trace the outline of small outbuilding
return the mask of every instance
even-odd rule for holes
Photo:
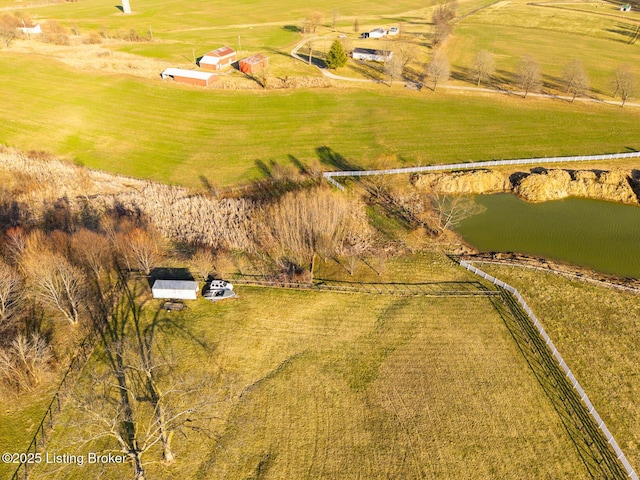
[[[369,38],[382,38],[387,35],[387,31],[385,29],[381,28],[377,28],[375,29],[370,31],[369,34]]]
[[[243,73],[252,74],[257,72],[267,67],[268,65],[268,57],[262,54],[257,54],[244,59],[239,62],[239,68]]]
[[[19,27],[18,29],[22,32],[29,35],[32,34],[41,34],[42,30],[40,24],[31,25],[23,24],[23,27]]]
[[[631,11],[631,4],[624,4],[620,6],[620,11],[627,12]]]
[[[212,73],[197,71],[174,68],[169,68],[164,70],[161,75],[162,79],[171,78],[178,82],[201,86],[208,86],[213,82],[217,80],[217,75]]]
[[[393,55],[393,51],[380,50],[361,48],[355,48],[352,53],[352,58],[360,60],[380,62],[382,63],[387,61],[391,59]]]
[[[199,286],[197,281],[177,280],[156,280],[152,287],[152,292],[153,298],[160,299],[171,299],[194,300],[196,299]]]
[[[204,69],[211,70],[221,70],[229,66],[236,61],[236,51],[226,45],[215,50],[209,52],[200,58],[199,62],[199,66]]]

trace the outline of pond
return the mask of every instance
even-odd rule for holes
[[[464,219],[455,230],[470,244],[482,252],[514,252],[544,257],[591,268],[598,271],[624,277],[640,278],[640,207],[593,200],[572,198],[535,204],[525,202],[510,194],[475,196],[475,202],[486,208],[485,212]]]

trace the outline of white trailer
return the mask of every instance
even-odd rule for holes
[[[197,281],[171,280],[156,280],[153,285],[152,290],[153,298],[160,299],[175,299],[194,300],[196,299],[199,286]]]

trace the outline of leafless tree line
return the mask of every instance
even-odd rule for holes
[[[74,419],[77,435],[73,441],[80,446],[93,444],[106,439],[115,451],[124,453],[132,464],[134,480],[146,480],[146,456],[169,465],[176,461],[172,442],[175,432],[185,435],[190,431],[200,431],[207,428],[201,413],[207,403],[212,403],[216,396],[215,379],[183,378],[175,374],[174,356],[170,350],[170,339],[167,335],[174,326],[173,320],[164,316],[161,309],[151,310],[146,303],[139,283],[129,282],[122,276],[114,295],[103,295],[95,300],[92,318],[96,324],[100,324],[101,352],[98,363],[85,380],[85,387],[77,390],[84,393],[75,395],[75,405],[79,413]]]
[[[46,340],[60,330],[68,333],[68,328],[97,331],[102,339],[99,365],[88,380],[90,384],[75,401],[81,414],[77,419],[79,436],[74,440],[82,445],[110,437],[114,442],[114,451],[124,452],[132,462],[135,479],[146,479],[143,455],[158,455],[166,465],[172,463],[175,457],[171,442],[175,432],[199,429],[198,411],[205,403],[201,393],[205,381],[179,378],[172,374],[172,356],[166,350],[160,355],[157,342],[171,326],[160,310],[152,312],[147,309],[140,281],[132,287],[120,272],[133,269],[148,274],[166,253],[164,240],[150,227],[126,217],[104,217],[97,232],[82,228],[70,233],[58,230],[47,233],[35,228],[13,227],[5,231],[0,244],[0,328],[4,338],[0,345],[0,382],[16,392],[28,391],[38,384],[53,366],[57,352]],[[32,332],[25,326],[24,308],[32,304],[50,314],[49,333],[45,335],[37,328]]]
[[[148,273],[163,253],[159,236],[126,220],[105,222],[105,230],[96,232],[81,228],[72,233],[56,230],[48,233],[36,228],[11,227],[4,231],[0,243],[0,332],[0,381],[16,393],[30,390],[55,366],[58,353],[48,343],[50,338],[63,336],[68,327],[79,332],[93,328],[89,315],[98,295],[114,277],[113,268],[116,263]]]

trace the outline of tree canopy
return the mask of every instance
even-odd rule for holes
[[[335,40],[332,44],[329,51],[327,55],[326,62],[328,68],[332,69],[336,69],[345,66],[347,62],[348,58],[343,45],[339,40]]]

